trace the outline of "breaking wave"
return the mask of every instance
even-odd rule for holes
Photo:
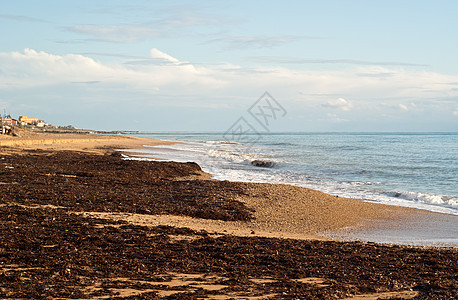
[[[458,197],[451,196],[447,195],[440,195],[428,193],[415,192],[407,191],[401,192],[389,192],[388,195],[394,197],[422,203],[430,204],[447,206],[452,207],[458,207]]]

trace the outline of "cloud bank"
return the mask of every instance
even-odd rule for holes
[[[20,102],[24,107],[36,105],[34,101],[41,101],[43,106],[50,105],[50,99],[68,107],[83,111],[88,104],[99,101],[113,104],[128,101],[140,109],[152,107],[186,107],[210,109],[216,114],[229,110],[242,111],[250,106],[251,102],[266,90],[282,101],[284,107],[295,112],[299,117],[300,112],[314,116],[335,116],[335,120],[364,120],[361,115],[369,115],[373,117],[395,116],[396,112],[417,113],[428,110],[438,115],[445,114],[455,119],[458,102],[458,92],[454,83],[458,82],[458,77],[431,72],[406,70],[384,66],[360,66],[350,70],[295,70],[282,67],[258,67],[246,68],[228,63],[216,65],[198,65],[177,58],[156,48],[152,48],[147,59],[128,58],[122,63],[104,63],[86,55],[76,54],[58,55],[26,48],[23,52],[0,52],[0,100],[11,107]],[[376,74],[389,74],[389,76],[376,76]],[[338,112],[347,114],[344,119]],[[36,95],[31,100],[30,94]]]

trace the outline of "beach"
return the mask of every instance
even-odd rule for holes
[[[80,134],[46,134],[25,132],[19,137],[0,137],[2,241],[0,247],[1,284],[0,294],[1,298],[58,298],[95,299],[136,297],[146,299],[166,298],[173,299],[267,299],[378,299],[451,299],[458,296],[457,266],[458,248],[444,247],[418,247],[339,240],[340,233],[352,230],[379,230],[383,226],[427,218],[438,220],[443,215],[415,209],[365,202],[331,195],[307,188],[277,184],[222,181],[214,180],[195,163],[128,160],[114,149],[138,149],[144,145],[155,146],[170,142],[135,137]]]

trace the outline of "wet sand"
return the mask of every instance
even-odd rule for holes
[[[194,163],[123,161],[119,153],[113,153],[110,148],[137,148],[141,145],[161,142],[127,137],[71,136],[66,134],[60,138],[55,135],[0,139],[1,238],[0,243],[0,298],[51,297],[93,299],[134,296],[149,299],[168,298],[252,299],[283,298],[331,299],[357,296],[372,299],[387,297],[432,299],[456,297],[458,284],[456,279],[458,250],[451,248],[424,248],[353,242],[337,242],[321,237],[321,233],[352,227],[362,230],[380,228],[379,224],[433,214],[410,209],[381,205],[336,197],[308,189],[281,185],[241,183],[212,180]]]
[[[387,220],[380,219],[371,221],[371,226],[362,226],[359,228],[352,228],[348,230],[340,230],[328,233],[326,236],[340,240],[353,240],[368,241],[380,243],[413,245],[422,246],[451,247],[458,247],[458,216],[445,214],[416,211],[415,213],[404,215],[400,218],[395,218]]]

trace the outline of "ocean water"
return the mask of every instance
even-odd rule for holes
[[[164,133],[144,133],[137,136],[183,142],[171,145],[150,147],[138,150],[140,155],[145,158],[158,158],[183,162],[192,161],[197,162],[203,170],[213,175],[215,179],[236,181],[280,183],[307,187],[335,195],[368,201],[400,206],[410,207],[454,215],[458,215],[458,133],[277,133],[263,134],[258,141],[241,143],[225,139],[222,133],[174,132]]]

